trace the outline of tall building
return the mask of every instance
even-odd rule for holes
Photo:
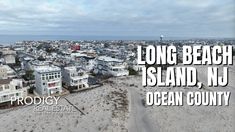
[[[35,84],[36,88],[35,91],[40,95],[49,95],[47,96],[54,94],[63,92],[62,91],[61,73],[61,69],[59,67],[53,66],[49,66],[49,65],[47,66],[43,66],[35,68],[34,75],[35,73]]]

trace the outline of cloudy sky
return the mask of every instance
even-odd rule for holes
[[[0,0],[0,34],[33,35],[68,35],[119,36],[158,36],[161,34],[172,37],[235,37],[235,0]]]

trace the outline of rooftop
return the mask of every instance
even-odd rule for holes
[[[80,70],[84,71],[85,70],[81,67],[71,66],[67,67],[66,67],[63,69],[70,71],[70,72],[75,71],[80,71]]]
[[[98,61],[99,60],[110,62],[122,62],[124,61],[114,58],[113,58],[106,56],[102,56],[98,57]]]
[[[59,67],[51,65],[52,66],[46,65],[48,66],[40,66],[36,68],[35,67],[35,71],[39,73],[43,73],[52,72],[61,71],[61,69]]]

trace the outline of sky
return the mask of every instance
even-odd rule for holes
[[[15,35],[54,35],[99,36],[140,36],[144,37],[153,36],[160,36],[162,33],[164,36],[175,37],[191,37],[195,38],[206,37],[216,37],[235,38],[235,0],[0,0],[0,34]]]

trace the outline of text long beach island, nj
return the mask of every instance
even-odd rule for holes
[[[215,87],[220,86],[224,87],[228,85],[228,72],[229,70],[227,66],[233,64],[232,47],[233,46],[183,46],[182,59],[182,65],[176,66],[178,63],[177,50],[175,46],[154,46],[150,45],[143,49],[141,46],[138,46],[138,65],[144,65],[143,69],[142,78],[142,86],[149,86],[173,87],[177,88],[182,86],[196,88],[200,89],[204,87],[204,84],[198,80],[197,76],[197,72],[196,65],[208,65],[208,74],[207,87]],[[191,105],[201,106],[199,105],[212,106],[229,105],[230,92],[226,91],[200,92],[201,91],[187,92],[184,96],[184,93],[179,91],[173,92],[147,92],[146,97],[146,105],[156,105],[179,106],[184,104],[183,102],[185,101],[187,105]],[[222,75],[219,76],[219,70],[217,65],[223,65],[222,71]],[[162,71],[165,66],[166,72],[164,76]],[[183,98],[186,97],[186,99]]]

